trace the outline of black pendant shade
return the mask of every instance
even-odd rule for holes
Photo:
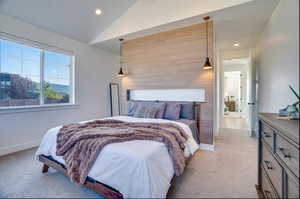
[[[212,69],[213,67],[210,62],[209,57],[206,57],[205,63],[203,67],[203,69],[207,70],[208,69]]]
[[[118,73],[118,76],[123,77],[121,76],[125,76],[125,74],[124,74],[121,66],[120,69]]]

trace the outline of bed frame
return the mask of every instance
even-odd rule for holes
[[[121,193],[113,188],[109,186],[95,180],[89,177],[88,177],[85,182],[83,186],[87,187],[96,192],[106,197],[106,198],[123,199],[123,197]],[[44,155],[39,155],[38,158],[40,162],[44,163],[42,170],[42,173],[47,173],[49,168],[50,167],[55,169],[61,172],[65,175],[69,177],[67,173],[67,170],[65,166],[52,158]]]
[[[119,199],[123,199],[123,195],[117,190],[90,177],[88,177],[83,185],[83,186],[87,187],[96,192],[106,197],[107,198]],[[67,168],[62,164],[51,157],[43,155],[39,155],[38,157],[39,161],[43,163],[42,173],[47,173],[49,168],[50,167],[55,169],[61,172],[65,175],[69,177],[67,173]],[[194,102],[194,117],[196,121],[198,130],[199,128],[199,124],[200,118],[199,120],[200,107],[200,103],[198,103]],[[131,99],[130,96],[130,90],[127,90],[127,100]],[[176,178],[176,176],[174,176],[171,181],[171,185],[175,183],[174,182]],[[187,166],[189,162],[191,158],[191,157],[187,158],[186,159],[186,164]]]

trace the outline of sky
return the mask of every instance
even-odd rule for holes
[[[0,72],[8,73],[13,74],[18,74],[24,77],[30,78],[32,80],[36,82],[40,82],[40,58],[41,50],[39,49],[26,46],[3,40],[0,40]],[[44,80],[54,84],[69,85],[70,80],[70,75],[69,66],[71,62],[71,57],[64,55],[51,52],[47,51],[44,51]]]

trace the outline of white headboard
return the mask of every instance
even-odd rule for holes
[[[192,89],[148,89],[128,90],[127,96],[128,95],[127,99],[134,100],[154,101],[158,100],[159,101],[184,101],[201,102],[205,102],[205,90],[201,88],[196,88]]]

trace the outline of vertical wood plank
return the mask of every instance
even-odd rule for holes
[[[156,34],[124,42],[123,47],[123,59],[124,65],[128,72],[128,75],[122,79],[122,112],[127,113],[126,92],[127,89],[154,89],[161,88],[165,89],[170,88],[204,88],[206,92],[206,102],[201,105],[200,120],[200,137],[201,143],[213,144],[213,102],[214,70],[203,70],[202,68],[205,61],[206,53],[206,25],[203,23]],[[213,40],[213,24],[211,20],[208,25],[208,41],[209,46],[208,51],[211,62],[214,63]]]

